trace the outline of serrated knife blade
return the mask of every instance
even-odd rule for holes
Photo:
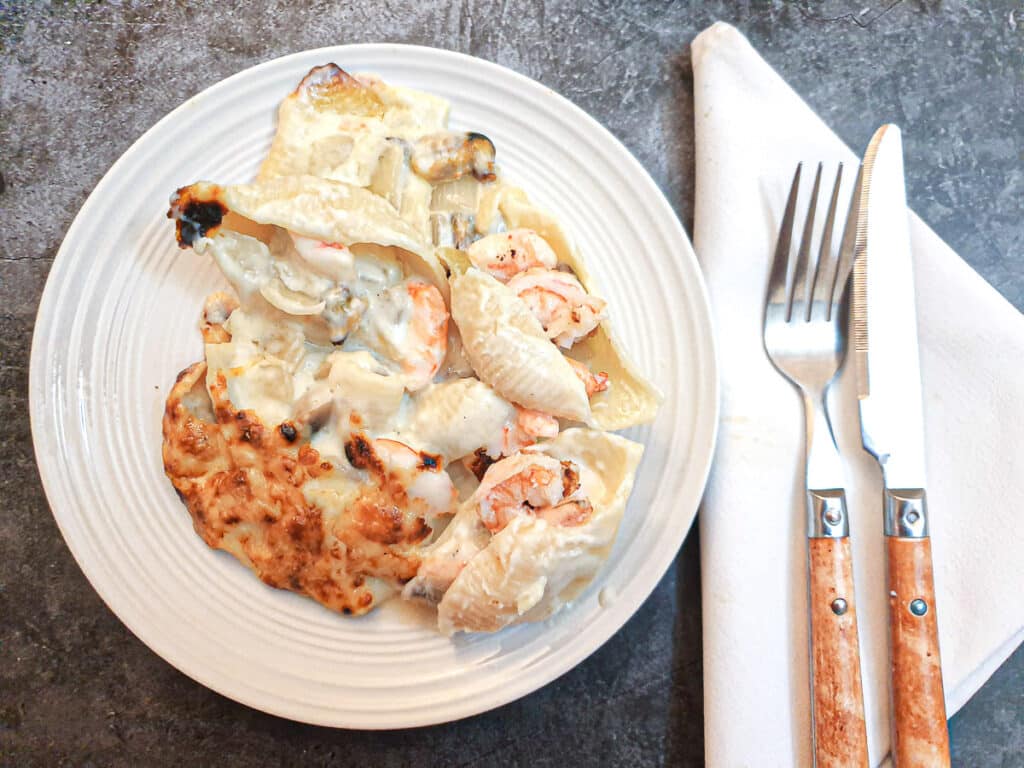
[[[897,125],[885,125],[875,133],[864,156],[860,192],[860,210],[856,231],[852,304],[852,339],[858,389],[863,445],[881,464],[887,488],[919,488],[925,486],[923,418],[913,272],[904,180],[901,134]]]

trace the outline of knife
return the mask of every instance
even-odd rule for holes
[[[883,125],[873,136],[863,161],[853,269],[852,333],[863,447],[880,463],[884,481],[884,519],[890,635],[892,754],[896,768],[949,766],[949,742],[939,649],[925,482],[923,419],[912,262],[904,182],[901,132],[896,125]]]

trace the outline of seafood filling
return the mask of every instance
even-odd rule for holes
[[[478,513],[485,526],[493,533],[501,531],[518,515],[529,514],[545,520],[555,525],[568,526],[580,525],[587,521],[592,513],[591,504],[581,492],[578,467],[571,461],[561,461],[542,454],[520,453],[495,463],[487,470],[474,497],[478,505]]]

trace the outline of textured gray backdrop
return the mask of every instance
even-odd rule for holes
[[[461,723],[414,731],[379,733],[333,731],[286,722],[242,707],[193,683],[150,652],[109,612],[81,575],[55,527],[35,471],[27,412],[27,364],[34,314],[50,263],[76,211],[109,166],[148,127],[190,95],[256,62],[307,48],[348,42],[399,41],[450,48],[493,60],[539,80],[579,104],[619,136],[659,183],[689,229],[692,222],[692,87],[688,43],[697,32],[718,18],[732,21],[853,147],[863,147],[877,123],[893,120],[905,127],[910,204],[1018,308],[1024,306],[1024,153],[1024,6],[1019,2],[960,2],[871,0],[810,2],[485,2],[342,2],[238,4],[227,2],[23,3],[0,2],[0,499],[0,765],[491,765],[495,766],[698,765],[702,762],[699,545],[692,533],[672,570],[629,624],[602,649],[562,679],[519,702]],[[1024,766],[1024,651],[1019,650],[952,723],[954,763],[967,766]]]

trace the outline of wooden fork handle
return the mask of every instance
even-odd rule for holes
[[[808,538],[811,643],[815,766],[819,768],[861,768],[868,765],[868,756],[852,563],[852,552],[849,536]]]
[[[893,735],[893,755],[895,768],[934,768],[950,765],[949,739],[945,708],[937,625],[930,539],[926,536],[915,538],[886,536],[888,573]]]

